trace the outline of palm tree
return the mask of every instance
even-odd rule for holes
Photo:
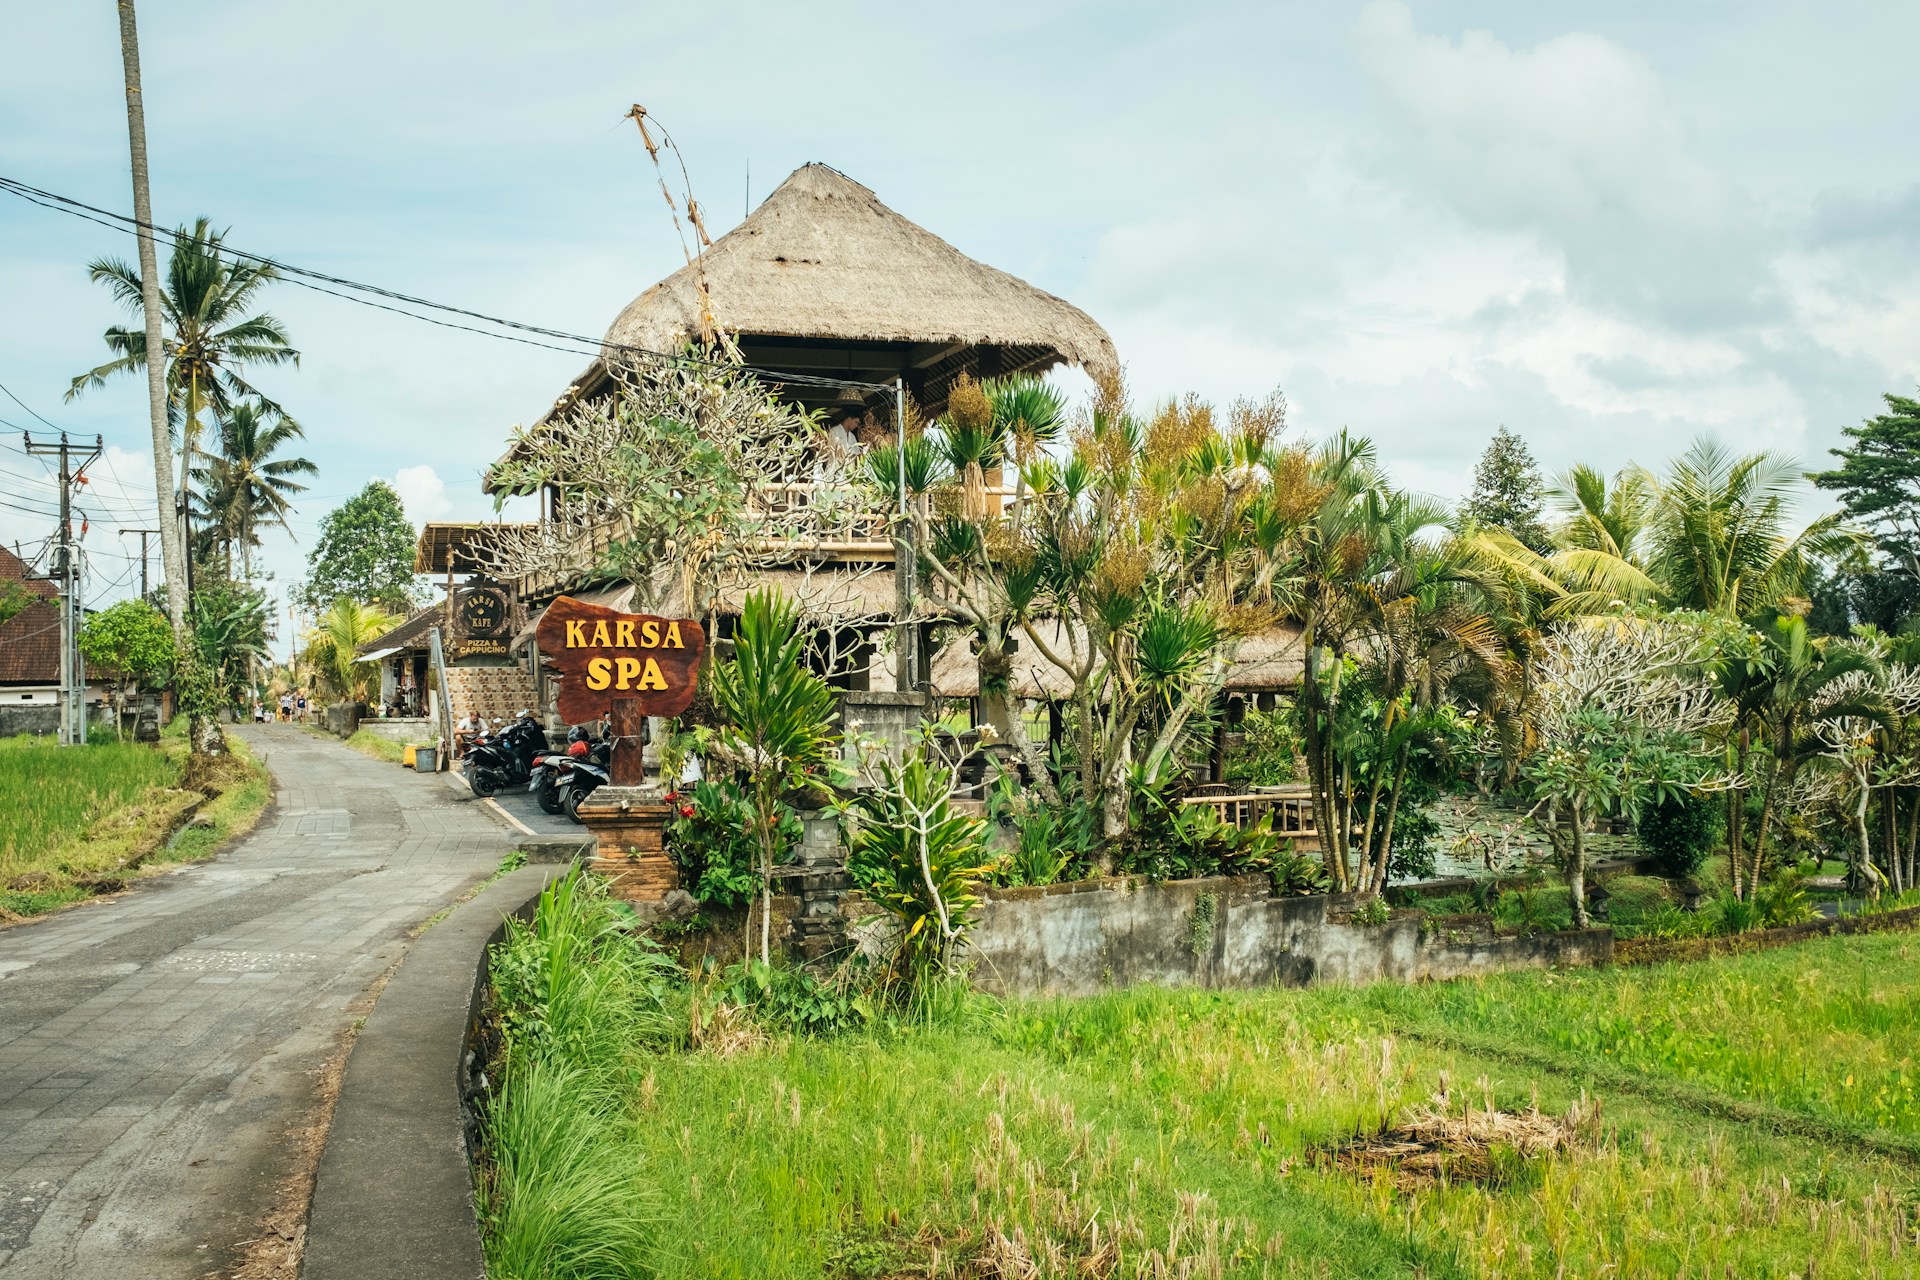
[[[134,215],[138,224],[137,251],[141,269],[140,309],[144,345],[157,346],[163,343],[157,268],[149,188],[149,171],[134,0],[119,0],[118,9],[128,126]],[[187,548],[176,515],[167,499],[171,485],[170,444],[163,380],[157,368],[148,371],[151,444],[162,555],[170,617],[177,646],[185,646],[188,628]],[[201,735],[193,735],[197,749]]]
[[[1659,488],[1659,504],[1646,538],[1647,566],[1666,604],[1739,618],[1804,594],[1813,565],[1858,543],[1858,535],[1844,527],[1836,514],[1819,517],[1794,536],[1788,536],[1791,492],[1803,475],[1795,462],[1766,451],[1737,457],[1717,443],[1702,438],[1672,462]]]
[[[1632,463],[1621,469],[1610,481],[1595,468],[1580,463],[1558,478],[1548,489],[1548,499],[1566,519],[1557,532],[1557,549],[1546,557],[1550,572],[1568,594],[1555,613],[1602,613],[1617,601],[1630,602],[1649,598],[1659,589],[1648,573],[1644,551],[1661,496],[1661,485],[1649,471]]]
[[[373,606],[342,597],[318,618],[316,627],[307,633],[303,662],[320,675],[344,701],[363,700],[370,675],[377,667],[357,662],[357,649],[391,630],[400,620]]]
[[[272,419],[252,402],[237,403],[221,423],[219,453],[200,453],[206,465],[194,467],[192,474],[202,489],[197,501],[203,521],[224,548],[230,565],[234,548],[240,551],[242,579],[251,579],[251,549],[259,545],[258,528],[262,522],[288,528],[287,519],[292,510],[291,496],[306,489],[292,477],[318,473],[316,465],[302,457],[276,459],[273,455],[290,442],[304,437],[301,427],[284,413]]]
[[[167,353],[165,379],[169,430],[178,437],[182,456],[178,494],[185,494],[203,408],[222,423],[241,402],[252,401],[267,415],[284,417],[283,409],[252,386],[243,373],[249,365],[298,365],[299,357],[280,322],[267,313],[248,314],[259,290],[279,277],[270,265],[227,259],[220,250],[224,233],[213,230],[210,220],[202,216],[191,229],[182,227],[176,232],[159,304],[166,331],[162,340]],[[110,377],[147,369],[148,333],[114,324],[105,331],[105,342],[116,358],[74,378],[65,397],[69,401],[90,388],[104,386]],[[124,260],[104,258],[88,264],[91,279],[106,284],[120,302],[134,312],[142,307],[141,276]]]

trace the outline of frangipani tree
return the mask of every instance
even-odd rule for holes
[[[1920,782],[1920,762],[1911,755],[1894,753],[1892,736],[1900,721],[1920,711],[1920,667],[1885,660],[1885,648],[1867,639],[1874,661],[1854,668],[1831,681],[1820,692],[1810,709],[1811,730],[1835,779],[1837,798],[1851,819],[1857,846],[1851,850],[1853,880],[1876,898],[1889,883],[1887,874],[1875,863],[1868,813],[1873,794]],[[1888,849],[1888,864],[1897,868],[1896,850]]]
[[[1713,681],[1712,650],[1698,628],[1672,618],[1619,616],[1562,625],[1550,635],[1532,671],[1534,728],[1538,745],[1522,764],[1521,776],[1536,800],[1533,818],[1553,846],[1567,876],[1574,923],[1586,928],[1587,826],[1597,818],[1615,812],[1636,816],[1644,805],[1663,796],[1721,789],[1731,783],[1712,737],[1727,725],[1731,711]]]
[[[700,358],[616,367],[613,394],[568,402],[531,427],[517,429],[507,454],[489,471],[489,484],[500,497],[551,495],[538,524],[495,526],[480,551],[495,576],[544,576],[568,585],[613,581],[632,583],[634,609],[653,613],[672,607],[705,618],[719,597],[742,595],[769,570],[782,571],[784,588],[827,652],[826,666],[843,671],[852,654],[830,650],[841,639],[890,622],[874,611],[865,581],[879,570],[838,565],[835,547],[882,537],[887,515],[858,476],[853,456],[837,449],[810,412],[774,394],[746,369]]]

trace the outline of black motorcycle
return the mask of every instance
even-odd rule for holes
[[[535,757],[546,750],[549,745],[544,731],[530,711],[523,711],[514,721],[494,735],[476,737],[466,754],[466,773],[471,791],[477,797],[489,797],[506,787],[523,784],[529,779]]]
[[[569,768],[560,785],[560,797],[563,810],[576,825],[584,822],[579,813],[580,804],[595,790],[609,781],[612,744],[608,739],[591,744],[585,754],[568,760]]]
[[[547,751],[534,757],[528,787],[543,812],[554,816],[564,812],[562,792],[576,759],[587,756],[592,742],[591,733],[585,726],[574,726],[568,730],[566,751]]]

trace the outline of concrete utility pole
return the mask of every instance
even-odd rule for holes
[[[31,455],[58,455],[60,514],[55,543],[54,569],[61,596],[60,693],[59,741],[64,745],[85,745],[87,738],[84,664],[78,643],[83,615],[80,557],[72,529],[71,496],[73,486],[89,464],[101,455],[103,442],[99,436],[75,467],[76,448],[63,431],[57,443],[35,441],[30,433],[25,433],[25,451]]]
[[[162,558],[168,594],[169,615],[178,642],[185,642],[189,601],[187,571],[188,549],[181,529],[185,519],[173,508],[172,445],[167,419],[164,347],[156,249],[153,239],[146,137],[135,14],[133,0],[117,0],[125,84],[133,193],[141,279],[150,420]]]
[[[141,581],[140,595],[143,602],[148,597],[149,591],[148,562],[148,535],[159,535],[159,530],[140,528],[122,528],[117,531],[122,536],[129,534],[138,534],[141,538]]]
[[[903,376],[895,379],[895,402],[898,498],[897,529],[895,547],[896,616],[899,620],[896,644],[896,690],[902,694],[921,688],[919,664],[919,627],[913,616],[916,552],[907,491],[905,393]]]

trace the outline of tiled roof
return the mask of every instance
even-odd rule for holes
[[[0,547],[0,595],[8,584],[17,583],[24,585],[29,591],[46,598],[56,598],[58,593],[54,584],[45,578],[34,575],[29,565],[6,547]]]
[[[10,595],[17,584],[38,598],[0,626],[0,684],[58,685],[60,678],[59,639],[60,631],[60,608],[57,602],[57,588],[47,579],[34,575],[30,567],[12,551],[0,546],[0,599]]]
[[[59,640],[60,636],[60,607],[55,600],[34,601],[0,627],[0,684],[58,685],[60,680]]]

